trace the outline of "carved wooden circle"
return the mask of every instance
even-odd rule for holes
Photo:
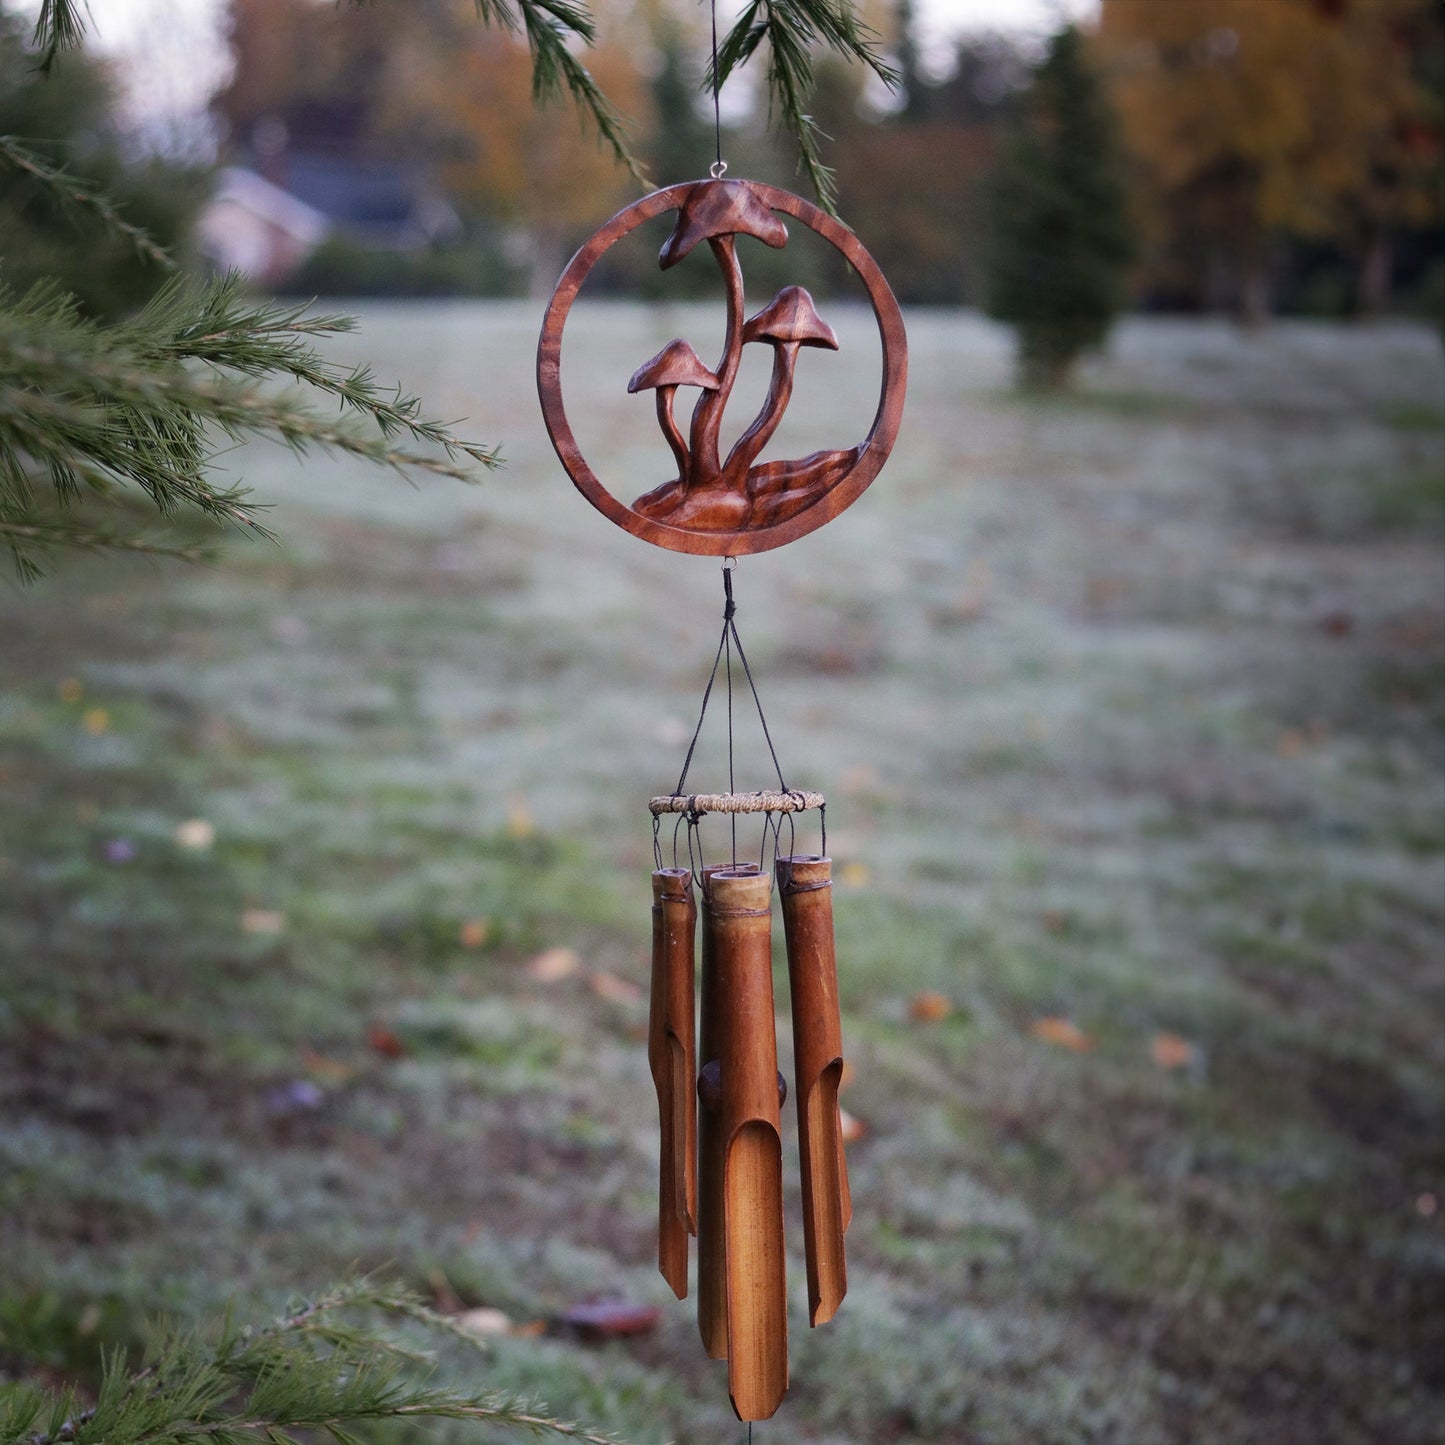
[[[875,261],[848,227],[797,195],[762,183],[714,180],[683,183],[652,193],[622,210],[592,235],[567,265],[548,306],[537,351],[538,384],[545,423],[560,461],[577,488],[605,516],[639,538],[674,551],[716,556],[753,554],[781,546],[820,527],[848,507],[878,475],[894,444],[902,415],[907,375],[906,337],[898,303]],[[591,270],[606,251],[648,220],[671,210],[681,212],[677,230],[663,250],[664,265],[672,265],[702,240],[709,240],[727,279],[724,251],[739,232],[754,234],[775,247],[784,231],[771,212],[793,217],[839,250],[863,283],[875,314],[882,346],[882,376],[877,411],[864,441],[844,450],[754,466],[743,456],[739,507],[747,508],[738,526],[715,520],[688,526],[686,516],[727,517],[735,500],[724,483],[747,433],[724,464],[718,459],[714,424],[711,470],[702,465],[707,436],[699,443],[697,412],[710,392],[722,398],[713,407],[719,419],[729,393],[719,385],[723,366],[734,352],[733,328],[740,319],[741,277],[734,260],[737,295],[729,294],[729,338],[718,374],[710,373],[688,346],[684,362],[671,357],[672,371],[663,371],[664,352],[637,372],[629,390],[657,389],[660,424],[665,403],[669,418],[680,385],[701,391],[689,440],[673,423],[679,477],[627,506],[607,488],[584,459],[566,415],[561,388],[562,337],[568,314]],[[771,333],[761,312],[745,325],[774,347],[774,379],[764,411],[765,415],[781,392],[780,417],[791,391],[792,368],[801,345],[837,346],[830,329],[812,311],[808,293],[789,286],[765,310],[784,319]],[[734,216],[744,204],[756,228],[700,230],[678,246],[688,215],[724,214],[724,195]],[[693,443],[705,482],[690,489],[688,449]],[[636,510],[642,504],[684,513],[684,523]],[[708,512],[694,505],[703,490],[719,502]],[[797,329],[798,312],[805,312],[813,330]],[[671,488],[668,499],[649,501]]]

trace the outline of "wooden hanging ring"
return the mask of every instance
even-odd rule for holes
[[[610,520],[643,540],[679,552],[712,556],[747,555],[784,545],[826,524],[852,503],[877,476],[894,445],[902,415],[907,376],[906,335],[897,301],[873,258],[848,227],[799,196],[764,183],[717,179],[683,183],[657,191],[626,207],[594,233],[567,265],[548,306],[538,347],[537,376],[544,420],[560,462],[579,491]],[[688,347],[690,371],[685,380],[659,380],[640,367],[629,389],[659,389],[659,421],[665,405],[680,476],[628,506],[609,491],[585,460],[565,413],[560,377],[563,327],[590,271],[606,251],[648,220],[672,209],[681,212],[679,228],[663,251],[663,266],[674,264],[701,240],[708,240],[719,259],[740,232],[753,234],[779,247],[787,233],[772,211],[795,218],[840,252],[864,284],[879,328],[883,365],[878,407],[866,437],[853,448],[752,467],[745,459],[741,483],[734,474],[731,491],[717,480],[733,466],[736,445],[726,463],[718,463],[714,424],[711,462],[699,451],[705,485],[715,486],[716,508],[701,510],[701,491],[689,478],[690,452],[670,412],[678,385],[720,393],[719,417],[728,393]],[[837,346],[830,329],[812,314],[813,330],[800,340],[797,312],[812,301],[800,287],[787,287],[768,309],[779,316],[769,331],[762,312],[746,324],[754,332],[741,340],[769,340],[776,356],[792,346],[786,377],[780,382],[777,366],[765,414],[781,391],[780,416],[791,390],[791,366],[799,345]],[[735,352],[734,335],[740,321],[741,272],[729,297],[729,339],[725,360]],[[752,228],[731,221],[746,209]],[[679,241],[689,217],[701,222]]]

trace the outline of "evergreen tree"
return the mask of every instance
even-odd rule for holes
[[[1021,376],[1026,385],[1063,386],[1080,354],[1101,344],[1127,299],[1127,274],[1136,252],[1129,210],[1122,148],[1104,91],[1088,62],[1083,37],[1072,25],[1058,32],[1035,76],[1021,117],[1003,151],[991,187],[993,237],[988,280],[988,314],[1013,326],[1017,334]]]
[[[651,172],[660,186],[697,178],[703,171],[713,143],[713,127],[710,109],[705,119],[699,104],[700,79],[689,63],[689,54],[697,52],[675,17],[665,14],[658,19],[655,39],[659,52],[659,64],[650,86],[655,118],[649,158]]]
[[[126,165],[112,121],[116,97],[108,70],[86,54],[75,55],[52,75],[38,73],[19,17],[0,11],[0,135],[35,137],[30,146],[41,166],[78,166],[127,218],[143,227],[165,249],[179,245],[202,198],[200,176],[160,160]],[[66,203],[46,194],[24,170],[0,168],[0,254],[5,282],[19,292],[49,276],[77,297],[88,314],[118,317],[154,291],[165,276],[125,235],[99,235],[94,228],[77,224]]]

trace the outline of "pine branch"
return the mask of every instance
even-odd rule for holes
[[[826,138],[805,109],[814,81],[813,52],[818,45],[825,45],[851,61],[863,63],[891,89],[899,84],[899,74],[879,53],[876,34],[860,20],[852,0],[750,0],[718,48],[715,70],[710,66],[705,86],[720,87],[734,71],[749,61],[765,39],[769,46],[768,82],[770,103],[778,109],[784,127],[795,136],[801,165],[824,210],[835,211],[836,193],[833,171],[823,163],[818,141]]]
[[[39,68],[44,72],[50,69],[60,51],[77,47],[83,39],[89,18],[89,7],[85,0],[41,0],[32,37],[32,43],[40,52]]]
[[[61,508],[84,496],[113,503],[137,487],[163,515],[189,511],[269,537],[243,487],[219,485],[207,475],[221,442],[260,436],[280,441],[298,454],[316,451],[344,454],[397,470],[473,480],[476,468],[498,465],[497,451],[457,437],[447,425],[424,418],[417,398],[378,386],[368,369],[343,367],[320,356],[314,342],[349,329],[349,319],[305,313],[304,308],[247,301],[235,277],[207,284],[173,279],[136,318],[106,327],[80,315],[71,297],[43,284],[17,300],[0,287],[0,518],[18,530],[38,525],[36,511],[43,493]],[[117,537],[117,530],[52,514],[47,506],[40,514],[51,530],[28,551],[24,529],[6,535],[21,576],[34,575],[34,552],[59,547],[62,535]],[[309,391],[337,404],[340,416],[325,416],[303,398]],[[295,392],[264,385],[277,377],[295,383]],[[148,549],[166,545],[144,537]]]
[[[51,520],[11,519],[0,517],[0,539],[12,540],[16,545],[42,551],[57,548],[76,549],[95,552],[122,551],[165,557],[192,562],[211,561],[216,555],[216,548],[204,544],[190,545],[129,535],[112,529],[93,529],[73,528]]]
[[[534,101],[547,102],[566,92],[581,111],[592,120],[599,137],[640,188],[647,189],[650,183],[642,164],[629,147],[622,118],[568,44],[575,40],[590,48],[596,41],[596,24],[587,7],[572,0],[475,0],[476,12],[484,24],[525,36],[532,57],[533,71],[532,93]]]
[[[335,1330],[332,1317],[342,1309],[381,1312],[451,1331],[456,1328],[414,1296],[364,1279],[352,1281],[258,1330],[238,1328],[228,1316],[212,1343],[193,1333],[172,1333],[154,1341],[143,1368],[128,1372],[120,1356],[110,1359],[94,1406],[77,1412],[75,1392],[19,1386],[0,1388],[0,1445],[176,1445],[190,1441],[222,1445],[299,1445],[298,1432],[322,1432],[341,1445],[357,1445],[353,1427],[372,1421],[458,1420],[597,1445],[620,1445],[615,1437],[553,1417],[530,1402],[495,1392],[471,1393],[408,1375],[408,1351],[380,1331]]]
[[[106,230],[130,242],[137,255],[169,271],[175,270],[175,263],[167,251],[155,242],[145,230],[125,220],[109,197],[88,182],[73,176],[63,167],[54,167],[14,136],[0,135],[0,161],[27,175],[62,204],[87,213],[100,221]]]

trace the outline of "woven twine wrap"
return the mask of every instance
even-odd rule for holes
[[[653,816],[682,813],[691,814],[723,813],[727,814],[794,813],[823,807],[826,799],[820,792],[796,791],[764,791],[753,793],[683,794],[655,797],[649,801],[649,810]]]

